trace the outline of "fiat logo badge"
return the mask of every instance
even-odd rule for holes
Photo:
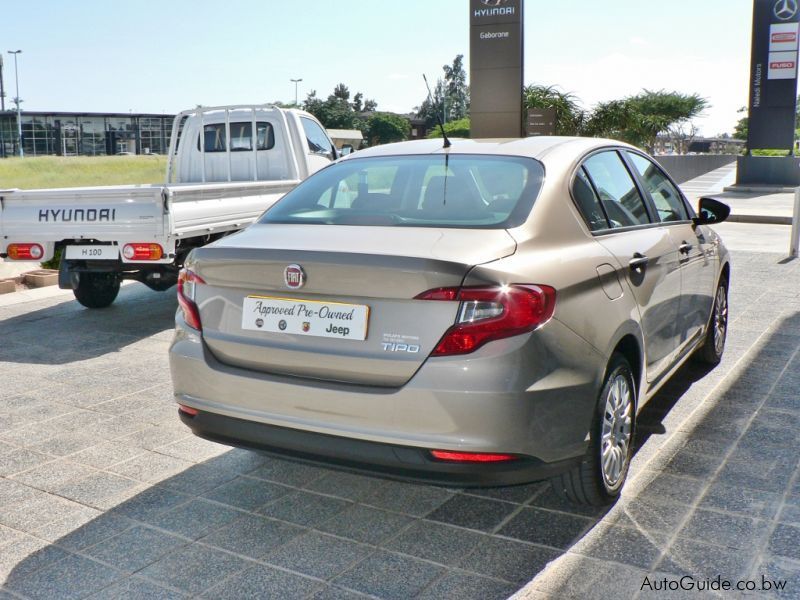
[[[284,271],[284,280],[287,287],[294,289],[300,288],[304,285],[306,276],[301,266],[296,264],[291,264],[286,267]]]

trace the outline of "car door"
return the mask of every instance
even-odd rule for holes
[[[691,213],[680,191],[658,165],[648,158],[636,152],[626,152],[634,171],[639,177],[645,192],[650,196],[660,221],[664,224],[680,253],[681,297],[677,322],[679,351],[697,340],[709,320],[715,288],[716,264],[714,244],[704,233],[704,228],[695,226],[691,220]]]
[[[601,207],[608,227],[594,232],[597,241],[616,257],[619,280],[625,280],[637,303],[641,319],[647,379],[653,381],[670,365],[677,347],[678,333],[676,326],[681,292],[680,265],[678,249],[667,229],[659,225],[651,207],[645,199],[621,155],[617,150],[605,150],[591,155],[583,161],[579,176],[585,178]]]

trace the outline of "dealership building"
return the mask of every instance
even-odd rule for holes
[[[119,113],[30,112],[25,111],[21,115],[22,141],[25,156],[55,155],[72,156],[112,155],[121,153],[142,154],[167,154],[174,115],[154,114]],[[0,157],[18,155],[18,128],[16,111],[0,112]]]

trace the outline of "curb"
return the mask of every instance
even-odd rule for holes
[[[744,185],[738,185],[728,186],[722,189],[724,192],[735,193],[762,193],[766,194],[779,193],[794,193],[797,187],[781,186],[759,185]]]
[[[792,216],[770,215],[744,214],[735,214],[731,213],[725,222],[759,224],[792,225]]]

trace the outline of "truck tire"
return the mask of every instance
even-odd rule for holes
[[[107,307],[113,303],[117,296],[120,288],[120,278],[114,273],[89,273],[85,272],[80,274],[78,285],[73,291],[75,297],[80,304],[88,308],[103,308]]]

